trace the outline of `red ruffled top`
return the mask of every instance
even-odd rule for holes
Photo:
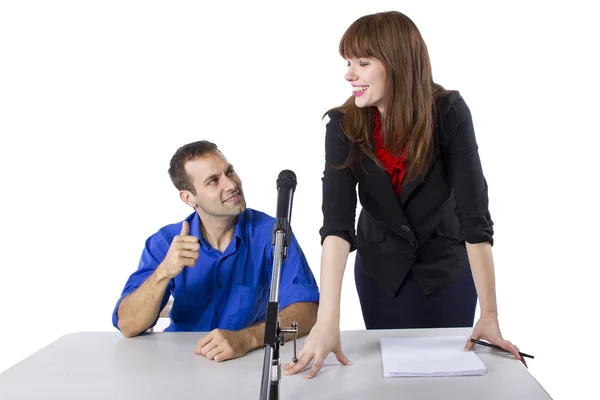
[[[402,182],[406,173],[405,159],[405,149],[403,149],[401,156],[394,156],[388,152],[388,151],[384,146],[381,124],[379,113],[376,107],[373,108],[375,123],[373,135],[374,135],[375,145],[375,155],[388,171],[392,184],[398,197],[400,196]]]

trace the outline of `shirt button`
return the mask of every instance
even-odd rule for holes
[[[220,314],[217,312],[215,312],[215,316],[218,316]]]
[[[404,225],[401,226],[401,227],[404,231],[409,232],[410,230],[410,228],[408,226]]]
[[[222,289],[222,284],[218,284],[218,288],[221,289]]]
[[[413,247],[416,247],[417,243],[418,242],[412,241],[410,241],[410,245]]]

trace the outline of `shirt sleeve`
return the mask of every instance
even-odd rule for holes
[[[156,234],[147,239],[137,270],[131,275],[127,281],[120,297],[114,309],[112,318],[114,327],[120,330],[118,326],[118,309],[120,304],[125,297],[132,293],[144,283],[146,279],[150,277],[165,257],[169,248],[170,244],[166,239],[158,234]],[[173,286],[173,281],[171,280],[168,285],[162,300],[159,310],[163,309],[167,303]],[[157,322],[159,314],[157,314],[156,318],[149,328],[153,327]]]
[[[289,247],[286,261],[282,263],[280,281],[279,302],[280,310],[291,304],[299,302],[319,302],[319,291],[314,277],[306,259],[294,235],[292,233],[292,239]]]
[[[451,105],[444,126],[448,139],[446,154],[449,177],[454,190],[456,205],[455,211],[460,223],[459,239],[471,243],[490,242],[493,246],[493,224],[488,207],[488,187],[482,169],[470,111],[462,96],[458,95],[456,101]]]
[[[357,181],[350,167],[338,168],[345,163],[349,153],[350,144],[341,127],[341,113],[335,112],[330,114],[330,120],[326,126],[325,151],[325,167],[322,180],[322,197],[323,226],[320,230],[321,245],[328,235],[338,236],[349,242],[352,251],[356,249],[356,244],[355,222],[357,201],[356,190]]]

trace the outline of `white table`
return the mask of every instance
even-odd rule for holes
[[[203,333],[154,333],[127,340],[119,333],[92,333],[67,334],[0,375],[0,399],[78,399],[162,399],[258,399],[262,374],[263,350],[257,350],[239,359],[218,363],[194,354],[195,344]],[[331,354],[318,376],[311,380],[304,379],[303,375],[283,376],[280,385],[281,399],[412,399],[491,399],[550,399],[550,397],[520,362],[509,355],[476,345],[476,352],[488,370],[483,376],[398,378],[383,378],[379,337],[469,336],[471,329],[433,329],[428,330],[342,331],[342,342],[346,356],[354,362],[352,366],[341,366]],[[281,352],[282,365],[292,359],[293,342],[287,342]],[[298,351],[304,342],[300,338]]]

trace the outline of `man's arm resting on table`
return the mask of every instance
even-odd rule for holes
[[[264,340],[265,321],[239,331],[230,331],[215,329],[199,340],[195,353],[203,355],[218,362],[240,357],[252,350],[262,347]],[[298,338],[308,334],[316,322],[318,303],[308,302],[301,302],[291,304],[280,311],[279,315],[281,327],[289,327],[293,321],[298,323]],[[285,341],[292,339],[291,335],[285,335]]]
[[[143,332],[151,325],[158,315],[160,306],[170,279],[161,266],[159,266],[152,275],[138,288],[132,293],[126,296],[121,302],[118,309],[118,326],[123,335],[128,338],[136,336]]]

